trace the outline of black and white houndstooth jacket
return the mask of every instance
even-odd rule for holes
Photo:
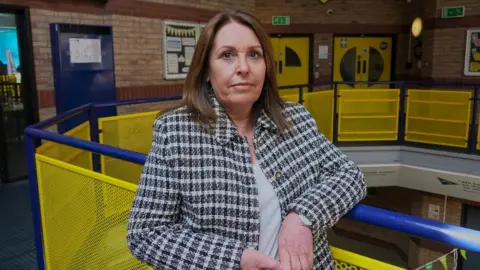
[[[240,259],[245,248],[258,248],[259,236],[259,207],[257,199],[257,192],[247,139],[240,136],[216,99],[212,96],[212,104],[220,117],[210,132],[194,122],[184,108],[176,109],[155,120],[152,147],[146,161],[131,212],[128,228],[128,245],[134,256],[157,269],[240,269]],[[319,132],[312,116],[302,105],[287,102],[283,111],[292,127],[280,135],[276,133],[276,124],[263,112],[258,118],[254,133],[255,154],[259,165],[271,182],[279,199],[283,219],[291,210],[302,214],[313,221],[312,231],[314,238],[314,269],[335,269],[325,232],[366,195],[366,185],[361,170]]]

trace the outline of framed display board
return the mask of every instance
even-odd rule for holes
[[[188,72],[195,49],[199,34],[199,24],[197,23],[177,21],[164,21],[163,29],[164,65],[164,79],[185,79]]]
[[[480,28],[476,29],[471,29],[467,30],[466,45],[465,57],[464,70],[464,75],[471,76],[480,76]]]

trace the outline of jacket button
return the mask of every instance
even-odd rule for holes
[[[274,173],[276,174],[274,175],[276,180],[280,179],[281,175],[281,173],[282,172],[278,171]]]

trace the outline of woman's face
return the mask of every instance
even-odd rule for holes
[[[249,28],[235,22],[226,25],[219,30],[215,38],[209,61],[209,79],[211,83],[215,94],[218,100],[228,109],[235,109],[243,108],[248,111],[254,103],[259,97],[263,88],[266,70],[262,47],[255,33]]]

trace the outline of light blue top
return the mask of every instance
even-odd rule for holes
[[[260,230],[259,251],[265,255],[278,259],[278,237],[281,226],[281,215],[280,204],[272,186],[261,169],[257,164],[253,164],[253,169],[258,190],[260,213]]]

